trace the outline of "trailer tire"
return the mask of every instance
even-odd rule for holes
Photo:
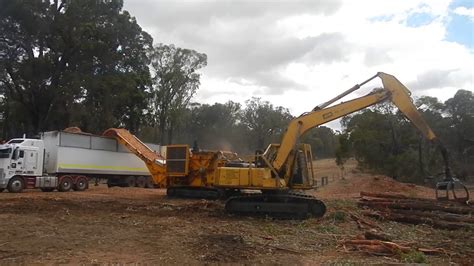
[[[58,187],[58,191],[62,192],[66,192],[68,191],[72,188],[73,184],[72,179],[68,177],[63,177],[60,182]]]
[[[0,188],[0,193],[4,191],[5,189],[4,188]]]
[[[25,186],[23,178],[17,176],[10,179],[8,186],[8,191],[12,193],[21,193]]]
[[[46,192],[50,192],[54,191],[55,188],[41,188],[41,191]]]
[[[126,186],[131,187],[135,187],[136,185],[136,178],[133,176],[129,176],[128,178],[127,176],[126,182]]]
[[[140,176],[136,178],[136,186],[140,188],[145,188],[146,184],[146,178],[142,176]]]
[[[146,182],[145,187],[148,188],[154,188],[154,185],[151,177],[149,176],[146,177]]]
[[[77,191],[83,191],[87,189],[87,184],[88,180],[87,179],[83,177],[79,177],[76,181],[76,182],[73,187],[74,190]]]

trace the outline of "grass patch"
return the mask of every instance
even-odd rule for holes
[[[325,233],[338,234],[340,230],[340,228],[339,227],[332,224],[318,224],[315,228],[315,230],[321,233]]]
[[[277,227],[273,222],[271,222],[263,224],[262,229],[266,234],[276,236],[274,235],[278,235],[279,231]]]
[[[331,208],[338,210],[344,209],[347,210],[358,210],[356,201],[352,200],[349,200],[337,199],[335,200],[328,200],[327,203],[328,207]]]
[[[333,262],[332,262],[327,265],[336,266],[347,266],[360,265],[364,265],[360,262],[357,262],[357,263],[348,259],[340,259],[340,260]]]
[[[406,263],[426,263],[428,262],[427,258],[423,253],[418,251],[413,250],[407,253],[400,253],[400,261]]]
[[[346,221],[347,219],[347,214],[345,212],[341,211],[336,211],[331,213],[326,217],[329,219],[333,222],[336,223],[341,223]]]

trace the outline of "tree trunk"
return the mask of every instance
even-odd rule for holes
[[[168,129],[168,141],[167,139],[168,143],[168,144],[172,144],[173,142],[172,143],[173,139],[173,127],[171,124]]]

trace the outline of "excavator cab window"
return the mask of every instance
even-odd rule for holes
[[[297,153],[295,160],[295,165],[293,174],[292,179],[292,184],[297,185],[312,186],[313,182],[313,176],[312,157],[311,148],[309,144],[300,144]]]

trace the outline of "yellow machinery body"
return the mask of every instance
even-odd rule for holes
[[[168,179],[168,187],[173,186],[200,187],[213,187],[217,169],[222,166],[228,161],[236,157],[236,154],[230,152],[218,151],[209,151],[205,150],[191,151],[188,145],[168,145],[167,148],[166,164]]]
[[[225,162],[236,158],[236,154],[224,151],[209,151],[203,150],[195,151],[191,151],[189,145],[170,145],[166,146],[166,158],[152,150],[135,136],[125,129],[119,128],[110,128],[103,133],[103,135],[113,137],[144,161],[152,176],[154,186],[163,188],[178,187],[211,188],[214,187],[215,176],[218,168],[224,166]]]
[[[229,167],[219,167],[216,172],[215,179],[215,186],[225,188],[235,188],[250,189],[248,188],[256,189],[260,189],[280,187],[286,187],[283,180],[281,180],[284,183],[278,184],[276,179],[272,177],[270,169],[266,168],[251,168]]]
[[[311,189],[315,187],[315,181],[312,154],[310,144],[299,144],[297,152],[291,154],[289,160],[293,161],[297,160],[298,168],[294,173],[295,168],[286,168],[286,177],[291,175],[291,179],[280,178],[279,174],[271,166],[270,162],[262,155],[257,155],[254,160],[247,163],[248,167],[218,167],[215,173],[215,179],[214,186],[221,188],[234,189],[278,190],[303,189]],[[271,143],[264,154],[275,153],[281,145]],[[295,159],[294,154],[300,154]]]

